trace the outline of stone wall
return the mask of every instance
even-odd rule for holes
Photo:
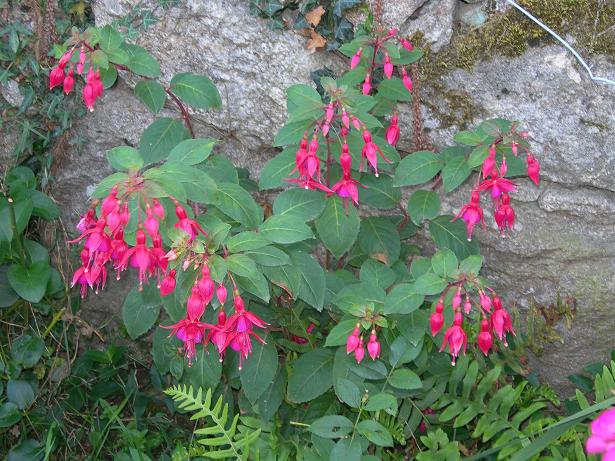
[[[537,156],[543,165],[543,181],[538,189],[525,180],[515,202],[518,218],[515,235],[506,239],[497,238],[497,232],[478,232],[486,257],[486,272],[508,301],[526,308],[531,299],[547,303],[555,301],[557,291],[578,297],[578,314],[571,329],[561,328],[563,343],[555,343],[533,361],[542,377],[559,387],[566,387],[566,377],[589,362],[606,359],[615,339],[615,323],[609,313],[615,301],[615,180],[612,173],[615,162],[612,145],[615,140],[615,88],[589,81],[561,46],[532,47],[523,55],[513,59],[495,56],[490,61],[477,63],[472,72],[456,69],[439,78],[439,91],[429,92],[429,104],[425,107],[426,127],[432,142],[440,148],[449,143],[458,127],[443,122],[437,114],[450,112],[449,100],[441,97],[442,91],[462,92],[472,102],[474,122],[493,117],[517,118],[535,139]],[[218,113],[196,114],[196,133],[223,139],[219,149],[257,176],[264,162],[276,152],[269,146],[285,118],[285,89],[291,84],[310,81],[310,72],[325,66],[337,70],[344,63],[328,52],[307,53],[303,38],[292,31],[271,31],[265,22],[248,14],[248,0],[189,0],[159,16],[159,22],[140,35],[137,41],[160,60],[165,79],[176,72],[188,70],[207,74],[216,82],[222,95],[223,109]],[[75,223],[93,184],[106,174],[104,150],[120,144],[136,144],[140,133],[153,118],[133,96],[128,85],[120,84],[105,95],[93,114],[80,122],[77,131],[89,140],[82,152],[74,154],[70,168],[61,169],[54,193],[64,211],[66,221]],[[422,29],[432,49],[446,49],[459,23],[480,23],[487,15],[485,5],[495,2],[448,0],[385,1],[384,19],[407,33]],[[127,13],[132,3],[126,0],[93,0],[96,22],[102,25]],[[121,304],[116,291],[86,305],[86,311],[107,315],[109,310],[116,312]],[[615,65],[600,61],[598,67],[601,74],[615,76]],[[451,211],[461,206],[464,196],[457,194],[445,204]]]

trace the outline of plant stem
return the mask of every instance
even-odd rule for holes
[[[167,93],[180,109],[184,122],[190,134],[191,138],[196,138],[194,130],[191,122],[190,115],[186,107],[177,96],[173,93],[169,87],[165,87],[165,92]]]

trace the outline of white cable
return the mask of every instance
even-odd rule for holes
[[[595,76],[589,66],[575,49],[554,31],[538,19],[525,9],[512,0],[508,0],[506,1],[546,31],[566,47],[576,58],[585,69],[592,80],[607,84],[614,85],[615,87],[615,81],[606,78]]]

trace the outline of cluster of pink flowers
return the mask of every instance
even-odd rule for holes
[[[486,357],[493,347],[493,335],[503,342],[504,346],[508,345],[506,339],[506,333],[515,334],[513,328],[510,314],[504,309],[500,298],[493,292],[492,298],[483,290],[479,288],[478,292],[479,300],[473,304],[476,304],[480,313],[480,331],[477,337],[477,346]],[[467,335],[463,326],[465,313],[466,317],[472,312],[473,306],[469,293],[465,291],[465,299],[462,295],[462,286],[458,286],[451,303],[451,307],[454,313],[453,324],[446,329],[440,351],[444,351],[447,347],[452,357],[452,365],[454,365],[461,351],[465,354],[467,346]],[[430,325],[432,336],[436,336],[441,330],[444,325],[444,293],[440,298],[430,318]]]
[[[82,93],[83,100],[87,108],[92,111],[96,100],[103,94],[103,85],[100,79],[100,71],[93,68],[93,64],[84,44],[80,50],[78,60],[71,64],[75,48],[69,49],[60,59],[56,67],[51,70],[49,78],[49,88],[50,90],[57,86],[62,86],[65,94],[69,94],[73,90],[75,82],[75,73],[82,76],[87,63],[88,69],[85,78],[85,84]],[[68,72],[66,69],[68,65]]]
[[[387,163],[392,163],[384,154],[381,148],[373,141],[371,133],[364,124],[341,99],[332,94],[332,101],[324,107],[324,116],[316,121],[310,141],[308,143],[308,132],[305,133],[295,157],[295,167],[290,174],[298,173],[298,177],[286,178],[288,182],[294,183],[306,189],[318,189],[330,196],[335,194],[341,198],[345,207],[351,202],[358,206],[358,187],[366,187],[353,177],[351,169],[352,159],[347,141],[348,134],[354,129],[359,131],[363,139],[359,172],[363,171],[365,165],[373,170],[376,177],[379,177],[378,166],[379,157]],[[323,182],[320,159],[318,155],[319,145],[318,138],[320,133],[328,142],[331,129],[335,131],[341,145],[339,161],[342,171],[342,178],[332,186],[327,179]],[[390,79],[394,72],[394,67],[387,51],[381,63],[374,58],[362,85],[362,93],[368,95],[372,90],[372,74],[378,66],[382,66],[386,77]],[[398,39],[402,47],[408,50],[413,50],[411,43],[398,36],[396,30],[392,29],[387,35],[374,39],[374,57],[386,41],[394,38]],[[386,129],[385,136],[387,143],[393,146],[397,144],[400,134],[397,115],[394,111],[390,124]],[[412,91],[412,82],[405,68],[399,67],[403,82],[408,91]],[[361,47],[352,58],[350,66],[353,70],[361,61],[363,51]]]
[[[471,195],[471,201],[465,204],[452,221],[460,218],[465,221],[468,241],[471,241],[475,226],[480,223],[485,227],[483,212],[480,202],[482,191],[491,196],[495,222],[503,237],[506,231],[512,231],[514,227],[515,213],[510,203],[509,193],[516,191],[516,185],[505,177],[508,170],[505,155],[498,166],[496,159],[496,143],[490,146],[489,153],[482,165],[481,172],[478,178],[478,182]],[[540,165],[531,152],[526,148],[527,175],[537,186],[539,182]],[[513,141],[511,147],[513,155],[518,156],[518,144]],[[526,132],[522,132],[518,135],[523,139],[528,136]]]
[[[153,277],[162,296],[167,296],[175,290],[177,270],[169,267],[169,263],[179,257],[175,248],[165,252],[159,231],[161,222],[165,220],[165,210],[161,203],[155,198],[145,203],[145,218],[142,222],[140,210],[135,245],[131,246],[124,238],[125,228],[130,219],[129,202],[131,194],[142,191],[142,185],[132,186],[130,180],[125,185],[126,192],[120,195],[118,186],[113,187],[101,205],[99,218],[95,207],[88,209],[76,226],[81,235],[68,243],[85,242],[81,254],[81,265],[74,273],[71,286],[80,285],[81,296],[85,297],[89,287],[97,292],[105,287],[109,266],[117,271],[117,280],[128,266],[138,269],[139,289]],[[240,353],[240,366],[252,351],[251,337],[264,342],[253,330],[254,326],[264,328],[267,324],[254,314],[245,310],[244,302],[236,288],[233,279],[234,313],[227,319],[224,309],[227,293],[224,283],[220,283],[217,287],[211,277],[207,262],[202,255],[192,254],[183,261],[183,271],[193,266],[201,269],[201,276],[196,280],[188,299],[185,318],[175,324],[163,327],[172,330],[171,334],[182,340],[184,352],[190,366],[196,353],[196,345],[212,342],[216,347],[222,359],[228,346]],[[206,237],[206,233],[196,220],[189,218],[183,206],[173,199],[177,220],[173,227],[183,230],[187,235],[188,245],[200,234]],[[201,321],[207,305],[212,301],[215,294],[221,306],[216,326]]]
[[[586,443],[586,450],[588,454],[603,454],[602,461],[615,461],[615,408],[611,408],[600,414],[591,424],[591,434]]]
[[[355,359],[359,365],[364,358],[365,354],[364,338],[363,340],[361,325],[358,323],[351,334],[347,337],[346,348],[347,354],[354,353]],[[380,355],[381,345],[377,338],[376,330],[372,328],[367,345],[367,351],[372,360],[376,360]]]

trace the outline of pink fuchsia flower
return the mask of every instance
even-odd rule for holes
[[[539,184],[540,176],[540,165],[539,163],[532,154],[528,152],[527,157],[527,173],[530,179],[537,185]]]
[[[460,312],[456,312],[454,318],[453,325],[447,329],[444,335],[444,339],[440,351],[441,353],[447,346],[452,357],[452,365],[454,366],[457,358],[463,347],[463,353],[465,354],[467,346],[467,336],[462,327],[463,320],[463,316]]]
[[[402,68],[402,82],[403,84],[409,92],[412,92],[413,84],[413,83],[407,72],[405,68]]]
[[[84,49],[83,46],[80,50],[79,56],[79,60],[77,66],[77,72],[80,76],[83,72],[84,66],[86,58],[86,54]]]
[[[381,345],[377,339],[376,333],[375,330],[372,330],[367,347],[367,350],[371,358],[374,360],[380,356]]]
[[[345,109],[343,109],[341,118],[343,126],[347,129],[351,128],[350,127],[350,120],[348,115]]]
[[[499,199],[503,194],[508,194],[508,193],[516,191],[516,185],[511,181],[507,179],[503,178],[499,176],[495,168],[492,173],[490,178],[482,182],[478,187],[478,191],[490,191],[492,198],[495,200]]]
[[[371,75],[368,73],[366,76],[362,86],[362,94],[364,95],[368,95],[371,91],[372,87],[371,80]]]
[[[78,231],[83,232],[91,228],[96,226],[97,219],[96,216],[96,211],[94,208],[90,208],[81,218],[79,222],[77,223],[76,227]]]
[[[176,270],[169,270],[169,273],[165,276],[161,282],[160,287],[160,293],[163,297],[168,295],[173,292],[176,286]]]
[[[490,312],[491,310],[492,304],[491,299],[484,291],[480,291],[479,294],[480,303],[482,308],[485,312]]]
[[[490,325],[488,320],[483,318],[480,323],[480,332],[477,337],[477,344],[479,348],[485,356],[487,356],[492,346],[493,342],[493,338],[490,329]]]
[[[68,94],[73,90],[75,81],[74,80],[74,72],[71,68],[63,82],[63,90],[65,94]]]
[[[162,328],[172,330],[169,336],[175,336],[183,342],[183,347],[185,356],[188,360],[188,366],[191,366],[196,353],[196,345],[204,342],[206,329],[214,327],[212,325],[186,318],[174,324],[167,326],[161,325]]]
[[[486,179],[492,172],[496,165],[496,158],[495,160],[496,152],[496,145],[491,145],[488,156],[484,161],[482,167],[482,176]]]
[[[138,229],[136,237],[136,245],[125,252],[125,253],[119,265],[118,269],[125,270],[130,262],[131,267],[138,268],[139,287],[142,288],[143,282],[147,280],[149,270],[151,261],[150,254],[151,250],[146,246],[146,237],[145,233],[142,229]]]
[[[118,266],[120,263],[125,253],[129,248],[128,244],[124,241],[124,232],[122,228],[119,228],[117,232],[115,232],[112,240],[111,241],[111,245],[110,258],[113,262],[113,266]],[[119,271],[118,273],[118,281],[119,279]]]
[[[407,50],[409,51],[413,51],[413,45],[408,41],[404,39],[400,39],[401,42],[403,47]]]
[[[362,52],[362,48],[359,48],[356,53],[355,53],[351,59],[350,68],[353,69],[360,63],[361,59]]]
[[[354,329],[352,333],[347,338],[346,346],[346,350],[347,354],[354,352],[357,348],[359,344],[360,327],[358,324]]]
[[[390,57],[388,53],[385,54],[384,71],[385,76],[386,74],[387,79],[389,79],[393,76],[394,67],[390,60]]]
[[[225,351],[227,346],[227,339],[226,322],[227,318],[224,309],[221,309],[218,313],[217,317],[218,321],[217,325],[214,325],[210,331],[208,339],[214,344],[217,349],[219,356],[220,363],[224,358]]]
[[[359,340],[358,346],[357,347],[354,351],[355,360],[359,365],[363,359],[365,355],[365,350],[362,336]]]
[[[362,156],[360,168],[360,171],[362,171],[364,158],[365,158],[374,170],[376,178],[379,176],[378,171],[377,165],[378,161],[378,153],[386,163],[391,163],[391,161],[384,155],[382,151],[372,140],[370,132],[366,128],[362,135],[365,143],[362,149]]]
[[[187,301],[187,318],[191,320],[198,321],[204,313],[206,305],[202,297],[197,283],[192,288],[191,293]]]
[[[398,118],[396,113],[392,118],[390,125],[387,128],[385,136],[387,143],[395,147],[400,137],[400,129],[398,125]]]
[[[157,219],[164,220],[165,218],[165,210],[159,200],[154,198],[152,201],[152,208],[154,215],[159,218]]]
[[[506,161],[506,157],[503,157],[499,169],[499,174],[501,177],[505,177],[507,173],[507,169],[508,169]]]
[[[440,299],[437,305],[434,313],[430,316],[430,327],[432,336],[436,336],[441,329],[444,323],[444,318],[443,313],[444,307],[442,299]]]
[[[72,57],[74,52],[74,48],[65,52],[61,57],[58,63],[58,67],[63,68],[65,67],[67,63],[71,60]]]
[[[232,348],[240,353],[240,359],[239,366],[240,370],[243,362],[250,354],[252,350],[252,346],[250,337],[253,337],[263,344],[265,343],[253,330],[254,326],[265,329],[268,324],[254,314],[245,310],[243,300],[236,291],[234,294],[234,301],[235,313],[226,321],[226,331],[227,333],[226,346],[230,345]]]
[[[100,218],[94,227],[86,230],[77,238],[68,242],[69,243],[75,243],[87,237],[87,239],[84,248],[90,251],[90,257],[93,258],[96,252],[106,253],[110,248],[110,244],[111,240],[104,230],[107,221],[103,218]]]
[[[105,217],[116,208],[118,201],[117,197],[118,189],[115,185],[110,191],[106,198],[103,201],[101,207],[101,217]]]
[[[75,286],[78,282],[80,286],[80,293],[82,299],[86,297],[87,293],[87,289],[90,284],[88,276],[89,270],[89,265],[90,259],[89,252],[85,247],[82,251],[80,256],[82,265],[75,271],[73,275],[71,284],[71,288]]]
[[[335,110],[333,104],[334,103],[329,103],[326,108],[325,116],[328,123],[330,123],[333,118],[335,114]]]
[[[95,257],[89,270],[88,277],[89,286],[94,289],[96,294],[98,294],[100,290],[103,290],[106,284],[107,274],[107,270],[105,266],[107,259],[106,255],[98,253]]]
[[[185,209],[180,205],[176,204],[175,210],[178,221],[174,227],[182,230],[190,236],[189,240],[191,243],[200,232],[203,236],[207,236],[207,234],[199,224],[193,219],[187,217]]]
[[[466,225],[467,239],[471,241],[475,225],[481,222],[483,226],[485,225],[483,211],[480,205],[480,194],[476,189],[472,193],[470,202],[464,205],[460,211],[451,221],[455,221],[461,217],[465,221]]]
[[[591,434],[586,443],[586,450],[588,454],[603,454],[602,461],[615,461],[615,408],[611,408],[601,413],[591,424]]]
[[[153,239],[158,235],[159,227],[159,223],[154,214],[152,209],[149,204],[146,207],[146,218],[144,224],[145,229],[150,237]]]
[[[503,194],[501,203],[495,211],[494,214],[494,218],[499,229],[503,237],[506,229],[512,231],[514,226],[515,214],[514,209],[510,205],[510,198],[507,194]]]
[[[224,284],[222,283],[221,283],[217,285],[216,291],[216,295],[219,302],[221,306],[224,306],[227,296],[227,290]]]
[[[358,200],[358,189],[357,184],[364,188],[366,187],[352,177],[342,178],[342,179],[332,186],[332,192],[338,195],[342,200],[343,205],[347,212],[348,209],[348,203],[351,199],[357,207],[359,203]]]
[[[464,311],[466,315],[470,314],[470,313],[472,309],[472,304],[467,294],[466,295],[464,305]]]
[[[307,190],[315,190],[317,189],[330,194],[334,192],[324,185],[309,177],[306,178],[286,178],[285,181],[292,183],[294,183]]]
[[[511,319],[509,314],[502,306],[501,299],[497,296],[493,296],[493,312],[490,319],[492,329],[500,340],[504,340],[504,345],[507,346],[506,338],[505,334],[509,332],[515,335],[513,328]]]
[[[457,311],[461,305],[462,302],[461,287],[458,287],[452,300],[452,307],[453,311]]]
[[[55,87],[63,84],[65,77],[64,69],[58,65],[57,67],[53,68],[49,76],[49,89],[51,90]]]

